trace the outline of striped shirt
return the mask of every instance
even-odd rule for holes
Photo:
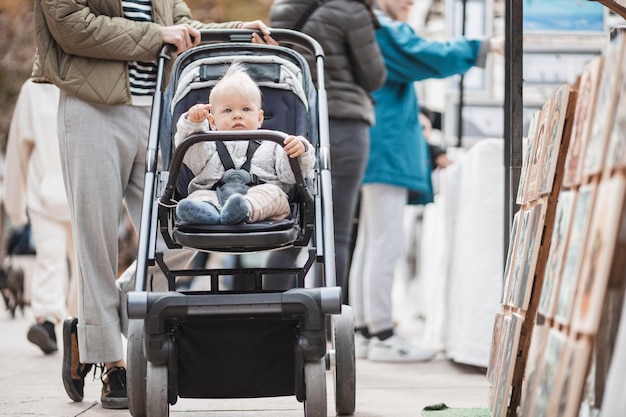
[[[131,94],[135,97],[140,96],[149,97],[153,96],[156,88],[157,68],[156,62],[143,62],[132,61],[128,62]],[[152,7],[151,0],[122,0],[124,17],[130,20],[146,22],[152,22]]]

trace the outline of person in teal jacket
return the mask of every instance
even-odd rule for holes
[[[381,26],[375,33],[387,67],[387,80],[383,87],[373,92],[376,122],[370,129],[371,142],[368,162],[361,190],[361,202],[358,233],[350,274],[350,300],[355,316],[357,357],[380,361],[400,362],[431,360],[435,355],[436,351],[415,345],[394,332],[391,297],[394,267],[403,250],[403,211],[411,191],[411,204],[425,204],[433,201],[429,147],[423,135],[419,119],[420,107],[413,82],[434,78],[442,78],[463,73],[475,66],[484,66],[488,51],[501,51],[503,43],[501,39],[488,41],[474,40],[460,37],[444,42],[428,40],[418,36],[406,21],[414,0],[378,0],[376,14]]]

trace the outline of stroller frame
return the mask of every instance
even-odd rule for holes
[[[306,62],[293,48],[301,48],[314,55],[318,76],[316,92],[316,119],[311,129],[320,136],[312,139],[318,159],[312,180],[304,178],[296,160],[290,161],[296,180],[296,202],[289,221],[272,224],[197,227],[176,222],[173,205],[185,151],[197,142],[215,140],[270,140],[282,145],[285,134],[277,131],[213,132],[192,134],[171,153],[171,134],[163,138],[162,130],[169,131],[171,120],[161,118],[166,111],[163,76],[166,62],[171,59],[173,47],[167,44],[159,54],[157,87],[153,103],[148,144],[142,216],[140,225],[135,290],[127,294],[129,324],[127,356],[129,409],[134,417],[169,416],[169,404],[175,404],[178,398],[247,398],[294,395],[304,406],[305,416],[327,417],[326,370],[334,372],[336,414],[353,414],[355,407],[354,327],[350,306],[341,306],[341,288],[336,286],[327,107],[324,85],[324,56],[321,46],[312,38],[297,31],[272,29],[272,35],[281,46],[251,44],[253,30],[201,30],[201,44],[177,57],[167,95],[173,91],[185,64],[196,59],[195,55],[248,51],[290,56],[301,63],[305,78],[310,76]],[[307,261],[298,268],[169,269],[162,250],[157,249],[158,231],[169,249],[186,248],[200,251],[241,253],[309,246]],[[176,292],[176,278],[180,276],[210,276],[210,291]],[[221,290],[219,277],[228,274],[254,276],[254,290]],[[286,290],[264,290],[263,277],[273,274],[297,274],[297,287]],[[168,291],[148,291],[148,267],[156,265],[167,279]],[[315,288],[305,288],[305,277],[315,263],[321,267],[314,269]],[[163,171],[158,171],[159,147],[163,152]],[[232,370],[222,364],[236,362]]]

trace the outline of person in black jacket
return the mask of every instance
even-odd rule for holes
[[[369,128],[374,122],[373,103],[369,93],[383,86],[386,79],[386,70],[382,55],[375,38],[375,20],[372,13],[371,5],[368,1],[354,0],[334,0],[330,1],[308,0],[275,0],[270,11],[270,27],[297,29],[319,41],[325,53],[325,83],[328,99],[329,126],[335,256],[337,284],[342,286],[343,301],[347,303],[347,282],[353,222],[359,190],[369,152]],[[272,253],[268,260],[268,266],[293,266],[298,250],[289,249]],[[313,57],[305,54],[315,80],[317,76]]]

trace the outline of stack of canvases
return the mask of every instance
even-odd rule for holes
[[[574,86],[565,85],[533,116],[526,145],[518,196],[519,210],[514,217],[505,272],[505,287],[502,312],[496,315],[487,377],[492,386],[490,393],[490,409],[493,416],[562,417],[578,416],[583,405],[602,417],[623,416],[625,399],[622,391],[626,377],[626,349],[615,342],[626,337],[626,317],[620,324],[626,278],[626,223],[625,218],[626,172],[626,37],[620,30],[611,41],[604,52],[587,63]],[[583,398],[586,385],[590,394]]]

